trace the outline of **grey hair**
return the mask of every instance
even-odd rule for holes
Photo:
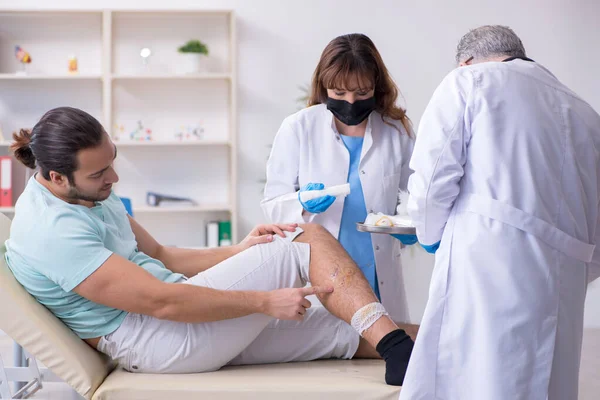
[[[498,56],[517,57],[526,57],[526,53],[523,45],[520,39],[513,30],[505,26],[495,25],[485,25],[470,31],[461,38],[457,46],[456,55],[456,62],[461,63],[471,58],[475,60],[483,60]]]

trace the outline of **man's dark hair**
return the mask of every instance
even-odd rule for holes
[[[73,175],[78,168],[77,155],[80,150],[97,147],[101,144],[105,131],[99,121],[84,111],[69,107],[60,107],[48,111],[31,130],[21,129],[19,133],[13,133],[14,142],[9,146],[17,159],[27,167],[33,169],[39,167],[41,174],[46,180],[50,180],[50,171],[54,171],[67,177],[69,183],[74,184]]]

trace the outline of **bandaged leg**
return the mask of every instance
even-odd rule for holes
[[[310,258],[309,279],[312,287],[332,287],[334,292],[318,295],[321,302],[332,314],[354,327],[360,334],[386,361],[386,383],[401,386],[412,347],[412,340],[390,319],[382,305],[377,302],[377,298],[368,282],[358,267],[336,239],[321,226],[309,224],[300,226],[305,230],[303,234],[297,237],[296,242],[303,242],[310,245]]]
[[[383,316],[389,315],[382,304],[377,302],[373,302],[368,304],[364,306],[356,312],[353,316],[351,320],[351,326],[362,336],[364,331],[371,327],[377,320]]]
[[[397,329],[392,331],[382,338],[376,347],[377,351],[386,362],[386,374],[385,379],[388,384],[392,384],[401,385],[405,376],[413,346],[413,341],[405,331],[401,329]],[[357,311],[352,318],[351,323],[352,327],[362,336],[378,319],[388,315],[383,305],[377,302],[373,302],[364,306]]]

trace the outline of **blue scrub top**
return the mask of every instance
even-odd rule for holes
[[[370,233],[360,232],[356,229],[356,222],[364,222],[367,216],[367,212],[362,187],[359,176],[359,165],[364,137],[341,136],[350,156],[350,161],[348,179],[348,183],[350,184],[351,192],[345,199],[339,235],[339,242],[349,254],[361,270],[373,289],[378,299],[380,299],[378,283],[375,265],[375,258]]]

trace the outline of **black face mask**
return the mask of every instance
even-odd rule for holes
[[[333,99],[328,97],[326,104],[328,109],[333,113],[336,118],[346,125],[350,126],[354,126],[359,124],[365,120],[375,108],[376,105],[374,96],[367,99],[354,101],[354,103],[350,103],[344,100]]]

